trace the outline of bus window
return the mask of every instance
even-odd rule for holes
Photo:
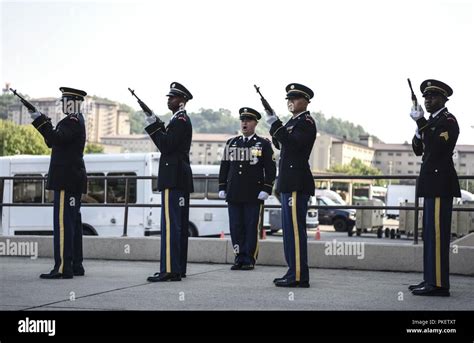
[[[218,180],[216,179],[210,179],[208,180],[207,197],[209,199],[219,199],[218,195],[219,189],[218,184]],[[216,175],[209,175],[214,177],[218,175]]]
[[[105,199],[105,179],[92,179],[88,178],[87,187],[87,194],[82,194],[82,203],[104,203]],[[89,173],[88,176],[105,176],[104,173]]]
[[[206,187],[206,179],[199,179],[193,178],[194,190],[194,192],[190,194],[190,198],[193,199],[204,199],[205,195]],[[194,175],[197,176],[205,176],[203,175]]]
[[[152,192],[156,194],[160,193],[158,187],[158,177],[156,175],[152,175],[153,178],[151,179],[152,183]]]
[[[125,179],[107,179],[107,203],[125,203]],[[137,181],[136,179],[129,179],[129,192],[128,203],[136,203]],[[136,173],[110,173],[106,176],[136,176]]]
[[[42,203],[42,190],[43,180],[30,180],[13,180],[13,203]],[[41,174],[32,174],[18,175],[18,174],[14,176],[28,176],[41,177]]]

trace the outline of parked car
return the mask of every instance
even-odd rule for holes
[[[321,208],[318,210],[319,218],[319,223],[323,225],[333,225],[336,232],[347,232],[348,230],[352,230],[355,225],[356,219],[356,209],[329,209]],[[319,206],[334,206],[339,205],[329,198],[324,196],[316,196],[317,202]]]

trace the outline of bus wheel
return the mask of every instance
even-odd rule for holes
[[[383,234],[383,230],[382,228],[378,228],[377,231],[377,238],[382,238]]]
[[[190,223],[188,227],[188,231],[189,237],[197,237],[198,235],[197,229],[196,229],[194,225]]]
[[[83,236],[98,236],[97,232],[96,231],[91,225],[87,224],[83,224]]]

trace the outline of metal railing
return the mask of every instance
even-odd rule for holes
[[[377,210],[411,210],[415,211],[414,220],[414,244],[418,244],[418,240],[419,228],[418,223],[419,211],[423,209],[419,206],[418,187],[418,175],[373,175],[369,176],[365,175],[314,175],[314,181],[321,181],[348,180],[415,180],[415,202],[414,206],[381,206],[373,205],[369,206],[363,205],[310,205],[307,209],[344,209]],[[130,207],[142,208],[161,207],[161,204],[149,204],[129,203],[129,180],[153,180],[157,176],[137,176],[126,175],[122,176],[88,176],[88,180],[125,180],[125,198],[123,203],[82,203],[80,207],[124,207],[124,218],[123,237],[127,237],[128,219],[128,213]],[[0,202],[0,208],[5,207],[51,207],[54,203],[6,203]],[[31,180],[46,181],[46,176],[14,176],[10,177],[0,177],[0,182],[3,186],[4,180]],[[190,207],[197,208],[227,208],[227,204],[190,204]],[[218,180],[218,176],[193,176],[193,180]],[[470,208],[459,208],[453,207],[453,211],[459,211],[474,212],[474,207]],[[458,180],[469,180],[474,179],[474,175],[459,175]],[[264,208],[281,208],[281,205],[264,205]]]

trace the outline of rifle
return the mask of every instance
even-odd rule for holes
[[[38,112],[36,108],[29,102],[20,95],[17,92],[17,91],[11,88],[10,89],[14,95],[18,97],[24,106],[27,107],[28,111],[33,112]]]
[[[254,86],[255,88],[257,93],[260,95],[262,104],[263,104],[265,110],[272,115],[274,115],[275,112],[273,110],[266,99],[264,98],[259,89],[261,88],[259,86],[258,88],[255,84]],[[280,149],[280,143],[273,137],[272,136],[272,141],[275,146],[279,151]]]
[[[138,97],[135,93],[131,88],[128,88],[128,89],[131,93],[137,100],[140,106],[147,116],[152,116],[153,114],[152,110],[139,98]]]
[[[259,86],[258,88],[255,84],[254,86],[255,88],[257,93],[260,95],[262,104],[267,112],[269,112],[272,116],[275,113],[271,107],[266,99],[264,98],[259,89],[261,88]]]
[[[411,91],[411,97],[414,108],[416,109],[418,104],[417,98],[413,90],[411,82],[409,78],[407,78],[408,83]]]

